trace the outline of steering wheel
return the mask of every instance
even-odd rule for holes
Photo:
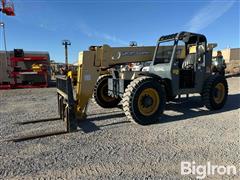
[[[184,69],[188,69],[186,70],[190,69],[194,69],[194,64],[186,64],[188,65],[184,66]]]

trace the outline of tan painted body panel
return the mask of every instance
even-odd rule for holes
[[[127,63],[141,62],[150,61],[153,59],[154,52],[155,50],[155,46],[151,46],[133,47],[111,47],[107,45],[103,45],[102,48],[97,48],[97,50],[96,50],[99,60],[101,61],[100,64],[103,67],[108,67],[112,65],[122,64]]]

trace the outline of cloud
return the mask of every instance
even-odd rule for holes
[[[112,35],[102,32],[97,31],[91,28],[87,25],[83,23],[82,22],[79,26],[80,31],[84,34],[90,38],[94,38],[101,39],[109,41],[122,45],[126,45],[129,43],[125,41],[116,37],[117,36]]]
[[[188,31],[194,32],[198,32],[203,29],[210,25],[212,23],[219,18],[231,8],[236,1],[234,0],[224,1],[214,0],[209,3],[209,4],[198,11],[192,18],[186,26],[188,29]]]
[[[38,24],[36,24],[39,28],[49,31],[53,31],[51,32],[57,31],[57,27],[50,26],[48,23],[42,22]]]

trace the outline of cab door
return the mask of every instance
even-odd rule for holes
[[[197,89],[201,89],[202,87],[203,82],[204,84],[206,69],[206,50],[205,43],[200,43],[199,45],[198,43],[197,50],[197,55],[196,68],[195,66],[196,72],[196,77],[195,88]]]

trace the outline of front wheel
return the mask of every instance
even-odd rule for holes
[[[128,119],[132,120],[139,124],[144,125],[152,124],[156,122],[162,114],[165,108],[166,101],[166,97],[164,87],[163,88],[159,81],[151,77],[146,76],[142,76],[132,81],[127,87],[123,96],[123,109]]]

